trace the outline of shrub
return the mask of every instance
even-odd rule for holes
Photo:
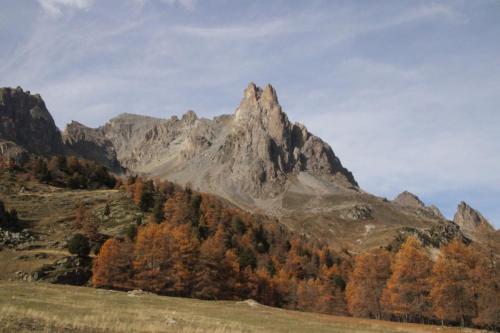
[[[134,223],[132,223],[126,228],[125,233],[128,238],[132,241],[135,240],[137,233],[137,225]]]
[[[90,249],[89,240],[88,238],[81,234],[76,234],[69,240],[68,245],[68,249],[71,254],[73,254],[84,257],[89,255],[88,254],[90,253]]]

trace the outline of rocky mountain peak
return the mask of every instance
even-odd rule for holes
[[[454,217],[454,222],[462,228],[466,230],[473,231],[493,231],[495,230],[484,216],[479,212],[463,201],[458,204],[457,211]]]
[[[14,143],[15,151],[24,151],[44,155],[55,154],[63,152],[63,146],[60,133],[42,98],[38,94],[32,95],[29,91],[25,91],[20,87],[14,88],[0,88],[0,141],[4,143],[9,142]]]
[[[408,207],[417,208],[425,208],[425,204],[419,199],[419,197],[412,193],[407,191],[405,191],[401,193],[392,201],[395,203],[399,205]]]
[[[258,122],[267,127],[272,126],[276,127],[280,125],[284,126],[288,125],[288,121],[279,104],[275,89],[269,84],[268,84],[262,89],[251,82],[244,91],[243,98],[235,113],[235,121],[241,124],[248,124],[248,122]]]
[[[198,118],[197,114],[194,111],[190,110],[189,109],[182,117],[182,121],[190,124],[194,123]]]
[[[291,123],[279,104],[276,90],[269,84],[262,89],[251,82],[244,92],[242,101],[235,112],[233,132],[226,142],[220,158],[227,161],[229,156],[232,164],[241,161],[240,172],[250,175],[255,181],[251,191],[255,193],[262,192],[269,192],[265,188],[271,185],[275,187],[286,182],[289,175],[301,172],[311,172],[321,176],[335,178],[337,183],[347,187],[357,185],[351,173],[344,168],[329,146],[320,139],[308,132],[304,125]]]

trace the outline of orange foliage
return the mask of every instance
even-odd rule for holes
[[[353,315],[357,316],[366,317],[381,318],[382,314],[382,308],[380,302],[381,294],[390,275],[390,255],[386,250],[380,249],[378,250],[362,254],[356,257],[354,268],[349,282],[347,285],[346,294],[348,311]]]
[[[395,260],[392,266],[392,275],[387,283],[387,287],[384,291],[382,297],[382,301],[385,311],[402,318],[407,321],[430,316],[430,305],[429,294],[430,290],[429,279],[432,267],[432,263],[428,254],[419,241],[414,237],[408,237],[395,257]]]

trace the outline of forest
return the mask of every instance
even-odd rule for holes
[[[126,290],[138,288],[160,294],[208,299],[254,299],[263,304],[299,310],[406,322],[437,323],[499,329],[500,307],[499,274],[494,253],[458,240],[454,240],[442,246],[438,255],[433,257],[415,236],[409,236],[399,248],[380,248],[354,256],[346,250],[338,254],[328,246],[294,234],[267,218],[249,214],[227,204],[217,197],[177,186],[170,182],[144,180],[139,177],[130,177],[124,184],[124,189],[141,209],[150,213],[150,220],[120,239],[110,239],[105,242],[94,262],[93,283],[94,287]]]
[[[163,295],[189,297],[211,300],[236,300],[253,299],[265,305],[305,311],[407,322],[442,324],[485,328],[496,330],[500,328],[500,277],[495,252],[458,239],[442,244],[439,253],[424,246],[418,238],[409,235],[400,246],[389,246],[357,254],[347,250],[335,251],[327,244],[315,241],[290,231],[275,219],[246,212],[211,194],[194,191],[189,186],[183,187],[168,181],[152,180],[134,176],[123,179],[113,176],[102,166],[74,157],[55,157],[49,160],[35,158],[21,165],[4,161],[1,167],[16,171],[35,180],[57,186],[73,188],[115,188],[125,191],[131,201],[143,211],[148,219],[129,225],[124,235],[105,240],[99,232],[100,222],[91,209],[82,205],[75,212],[74,231],[94,243],[100,243],[94,259],[92,283],[94,287],[124,290],[140,289]],[[0,201],[0,227],[11,228],[17,224],[16,210],[7,210]]]

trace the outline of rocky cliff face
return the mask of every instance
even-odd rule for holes
[[[472,233],[491,232],[495,230],[486,218],[485,218],[476,210],[471,207],[465,202],[461,202],[458,206],[454,218],[454,222],[462,229],[467,232]]]
[[[343,166],[329,145],[307,131],[303,125],[291,123],[279,104],[275,89],[268,84],[263,90],[252,83],[245,89],[243,99],[233,115],[225,115],[211,119],[201,119],[191,110],[180,118],[163,119],[127,114],[122,114],[98,129],[90,129],[76,123],[70,124],[64,134],[66,144],[81,156],[97,160],[108,159],[108,165],[115,156],[120,165],[135,173],[142,173],[155,177],[166,178],[184,184],[188,183],[201,190],[218,194],[240,205],[253,207],[267,198],[275,198],[284,192],[292,182],[305,182],[311,186],[311,179],[329,184],[337,190],[357,190],[357,184],[352,174]],[[94,156],[97,151],[100,156]]]
[[[4,157],[11,155],[14,157],[24,152],[34,153],[44,155],[59,154],[63,152],[63,145],[60,133],[55,124],[40,95],[31,95],[29,91],[24,91],[19,87],[15,89],[9,88],[0,88],[0,151]]]
[[[303,125],[291,123],[279,104],[275,90],[271,85],[267,85],[263,90],[251,83],[244,92],[244,96],[235,113],[231,131],[227,137],[219,153],[218,159],[228,164],[228,168],[232,171],[232,176],[238,179],[246,175],[250,175],[254,179],[252,192],[257,193],[268,186],[284,185],[290,175],[305,172],[328,178],[332,181],[346,187],[356,187],[357,183],[351,173],[343,167],[340,161],[335,155],[329,145],[307,131]]]
[[[74,121],[67,125],[62,135],[63,140],[66,149],[66,153],[84,157],[88,159],[93,160],[105,166],[109,169],[118,173],[123,171],[120,163],[117,158],[115,149],[111,141],[106,138],[101,130],[97,130],[87,127],[80,123]]]

